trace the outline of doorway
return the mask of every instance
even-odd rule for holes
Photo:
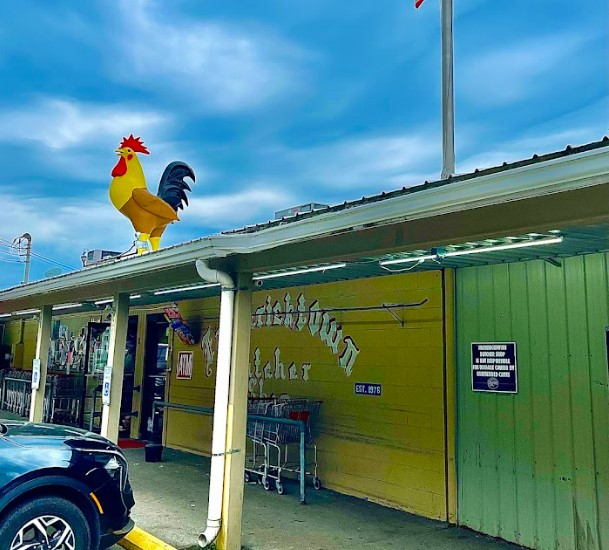
[[[88,322],[86,328],[82,328],[82,333],[86,335],[86,341],[84,345],[83,368],[82,376],[84,380],[80,419],[80,426],[94,432],[100,433],[103,404],[101,400],[103,372],[105,367],[111,359],[109,358],[110,322]],[[119,431],[119,438],[129,438],[132,419],[137,416],[137,411],[133,411],[133,391],[139,391],[139,387],[135,386],[135,361],[137,348],[138,316],[130,316],[128,322],[125,351],[123,383],[122,388]]]
[[[169,325],[163,314],[153,314],[147,316],[146,333],[146,345],[144,359],[144,376],[142,400],[142,415],[140,429],[143,439],[151,440],[154,434],[160,434],[163,421],[163,410],[159,409],[153,417],[152,412],[152,402],[164,400],[165,396],[166,375],[169,347],[168,333]]]
[[[119,437],[124,438],[129,438],[131,430],[131,425],[133,418],[137,416],[137,411],[133,411],[133,395],[134,391],[139,391],[139,387],[135,386],[135,366],[138,338],[138,316],[130,316],[128,322],[124,366],[123,387],[122,391],[119,433]]]

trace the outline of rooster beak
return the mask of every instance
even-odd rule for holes
[[[122,149],[118,149],[114,151],[116,152],[115,153],[119,156],[123,156],[124,151]]]

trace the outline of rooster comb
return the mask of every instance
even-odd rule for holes
[[[120,145],[121,148],[126,147],[131,148],[134,152],[146,154],[150,154],[148,150],[142,142],[140,137],[134,137],[132,133],[128,138],[124,137]]]

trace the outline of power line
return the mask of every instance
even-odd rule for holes
[[[0,262],[7,263],[23,264],[23,262],[19,260],[17,260],[5,259],[0,257]]]
[[[1,261],[5,263],[12,263],[24,265],[24,261],[22,260],[4,256],[0,256],[0,261]]]
[[[58,261],[51,258],[49,258],[38,253],[32,251],[32,256],[43,261],[45,261],[48,263],[54,264],[60,267],[62,267],[69,270],[76,270],[77,268],[62,263]]]
[[[53,264],[68,270],[73,271],[78,270],[74,266],[70,266],[39,253],[32,250],[31,253],[32,257],[34,257],[42,261]],[[0,237],[0,243],[8,246],[10,250],[15,250],[16,248],[14,245],[14,243]]]
[[[77,268],[68,265],[38,253],[32,251],[31,254],[32,258],[64,268],[73,271],[77,269]],[[22,262],[20,259],[19,261],[21,264]]]

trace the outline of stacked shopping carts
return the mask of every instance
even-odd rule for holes
[[[275,399],[250,399],[248,403],[248,422],[247,426],[248,450],[246,457],[245,482],[256,481],[262,484],[265,490],[270,490],[273,481],[278,494],[284,494],[283,476],[287,473],[296,474],[297,480],[310,475],[313,479],[314,489],[321,489],[321,483],[317,474],[317,448],[313,434],[322,401],[314,401],[306,399],[292,399],[283,397]],[[304,448],[301,448],[301,435],[304,436]],[[305,458],[301,460],[299,454],[304,452]]]

